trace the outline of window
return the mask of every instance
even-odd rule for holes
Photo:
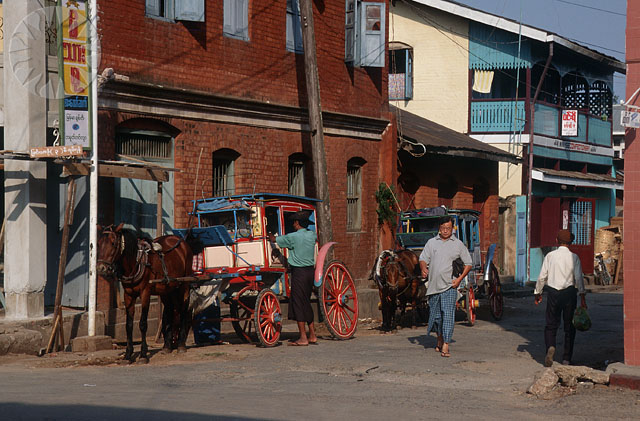
[[[116,153],[119,155],[131,156],[144,159],[172,159],[172,138],[166,135],[154,134],[143,132],[131,132],[121,131],[116,134]]]
[[[299,0],[287,0],[286,19],[286,47],[287,51],[295,52],[296,54],[300,54],[304,52],[302,37],[301,21],[300,12]]]
[[[145,12],[147,16],[169,20],[184,21],[189,21],[204,22],[205,14],[205,0],[145,0]]]
[[[347,190],[346,194],[347,200],[347,231],[359,231],[362,225],[361,208],[362,186],[362,167],[366,161],[360,158],[353,158],[347,162]]]
[[[288,176],[288,190],[290,195],[305,196],[305,166],[306,156],[299,154],[294,154],[289,157]]]
[[[389,58],[389,100],[406,100],[412,98],[413,70],[413,63],[412,50],[408,48],[391,49],[390,45]]]
[[[212,177],[213,181],[212,192],[213,196],[227,196],[235,194],[235,161],[239,155],[237,152],[229,149],[222,149],[213,153],[213,172]]]
[[[223,27],[223,35],[229,37],[247,41],[249,40],[248,23],[248,0],[223,0],[223,15],[224,20]]]
[[[357,0],[346,0],[345,7],[345,61],[355,66],[372,67],[385,67],[385,37],[386,33],[385,24],[385,3],[361,2]]]

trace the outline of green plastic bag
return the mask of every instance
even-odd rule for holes
[[[581,307],[578,307],[575,312],[572,322],[575,328],[580,331],[585,331],[589,330],[592,324],[591,320],[585,308]]]

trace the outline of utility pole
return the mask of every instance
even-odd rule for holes
[[[321,246],[332,241],[332,226],[326,160],[324,143],[322,113],[320,95],[320,91],[313,17],[313,9],[312,0],[300,0],[302,35],[303,39],[305,71],[308,101],[309,125],[311,134],[312,158],[315,188],[317,197],[322,200],[317,209],[317,217],[318,239]]]

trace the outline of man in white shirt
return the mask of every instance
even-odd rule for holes
[[[584,281],[579,257],[567,248],[575,238],[569,230],[560,230],[557,235],[558,249],[548,253],[545,257],[535,289],[535,305],[541,304],[543,290],[547,292],[546,324],[544,333],[546,349],[545,366],[550,367],[553,363],[554,355],[556,348],[556,336],[562,316],[565,337],[562,364],[567,365],[571,363],[576,330],[572,323],[572,319],[577,305],[577,294],[581,295],[581,306],[586,308]]]

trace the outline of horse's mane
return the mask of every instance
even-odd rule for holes
[[[124,238],[124,243],[125,245],[123,255],[128,257],[135,256],[137,252],[137,243],[138,237],[137,233],[133,230],[125,228],[121,228],[121,232]]]

